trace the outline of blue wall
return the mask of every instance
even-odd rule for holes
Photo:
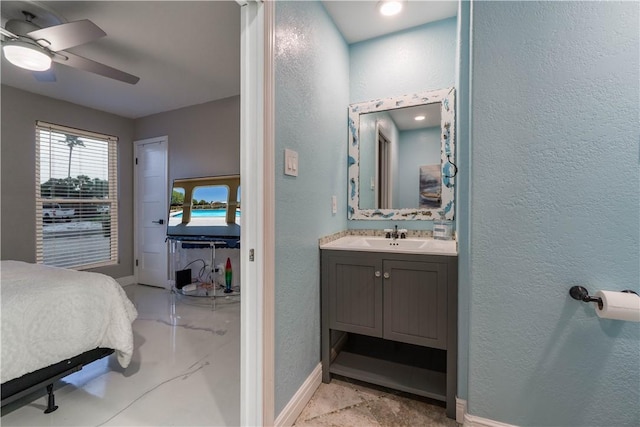
[[[349,46],[350,63],[349,90],[349,103],[354,103],[451,87],[456,84],[456,45],[457,41],[456,26],[457,18],[453,17],[392,34],[353,44]],[[389,228],[398,222],[352,220],[347,222],[350,229]],[[402,221],[402,226],[411,229],[431,229],[432,221]]]
[[[399,132],[398,152],[398,163],[402,166],[398,168],[398,201],[394,202],[394,206],[401,207],[419,207],[419,186],[420,166],[432,164],[440,165],[441,134],[439,126],[427,128]]]
[[[453,86],[455,82],[456,18],[454,17],[391,34],[349,45],[350,61],[350,103],[362,102],[382,98],[405,95],[425,91],[442,89]]]
[[[469,285],[470,289],[468,412],[473,415],[522,426],[640,426],[640,324],[597,318],[593,306],[570,299],[567,292],[572,285],[585,285],[592,293],[599,289],[621,290],[627,288],[639,290],[640,265],[639,86],[639,2],[475,2],[473,8],[472,116]]]
[[[348,83],[349,65],[347,45],[319,2],[276,2],[275,107],[276,172],[275,187],[276,193],[275,314],[275,412],[277,416],[317,365],[320,359],[319,237],[346,229],[346,174]],[[283,176],[283,152],[286,147],[299,153],[299,177]],[[338,214],[331,214],[331,195],[337,195]]]

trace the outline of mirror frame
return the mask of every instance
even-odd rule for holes
[[[455,161],[455,87],[397,97],[387,98],[352,104],[349,107],[348,132],[348,220],[427,220],[442,219],[453,220],[455,208],[454,199],[455,172],[457,168],[450,163]],[[382,209],[359,209],[359,190],[360,134],[359,127],[361,114],[384,111],[426,104],[430,104],[440,102],[441,110],[441,149],[442,203],[440,207],[435,209],[417,208]]]

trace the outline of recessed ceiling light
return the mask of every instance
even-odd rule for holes
[[[420,121],[425,120],[426,117],[423,115],[419,115],[415,117],[416,122],[417,121]]]
[[[378,3],[378,9],[381,14],[385,16],[392,16],[398,14],[402,10],[403,6],[403,1],[393,0],[383,0]]]

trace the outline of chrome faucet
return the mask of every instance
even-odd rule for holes
[[[398,231],[398,227],[396,224],[394,227],[394,230],[392,234],[392,239],[395,241],[399,236]]]

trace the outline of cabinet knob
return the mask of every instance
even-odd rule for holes
[[[384,273],[384,278],[387,279],[391,278],[390,277],[389,273],[387,272]]]
[[[375,277],[379,278],[381,275],[380,271],[375,271]]]

